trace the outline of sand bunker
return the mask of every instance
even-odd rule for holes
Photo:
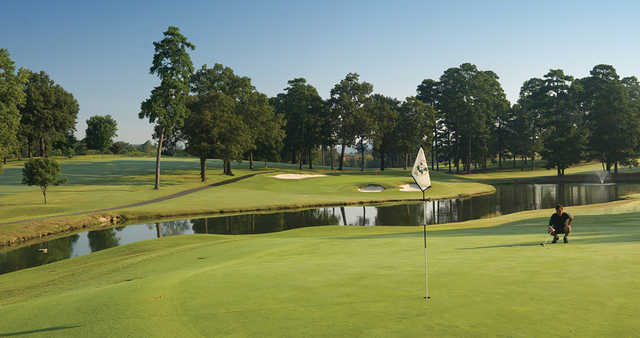
[[[381,192],[385,190],[384,187],[377,185],[368,185],[368,186],[361,188],[357,189],[361,192]]]
[[[409,192],[419,192],[421,191],[417,184],[413,183],[409,184],[405,184],[400,186],[400,191]]]
[[[281,174],[273,176],[274,178],[283,179],[287,179],[291,180],[308,178],[321,177],[326,177],[329,175],[317,174]]]

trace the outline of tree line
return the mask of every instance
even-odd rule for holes
[[[48,157],[50,153],[61,155],[86,154],[90,149],[99,152],[111,151],[114,144],[113,139],[116,135],[117,123],[110,115],[90,117],[87,121],[86,138],[78,141],[74,136],[79,108],[78,102],[72,94],[58,84],[44,71],[36,72],[23,68],[16,70],[14,61],[10,57],[8,50],[0,48],[0,158],[5,165],[8,157],[20,158],[25,157],[30,158],[34,156]],[[116,147],[116,151],[123,147]]]
[[[541,77],[535,77],[523,82],[517,102],[510,105],[494,71],[480,69],[469,63],[447,69],[438,79],[426,79],[417,86],[415,95],[401,100],[376,93],[372,84],[361,80],[357,73],[349,73],[332,88],[327,99],[323,99],[315,88],[303,78],[290,79],[281,93],[270,97],[258,91],[248,77],[239,75],[224,65],[202,66],[196,70],[189,54],[196,47],[172,25],[163,34],[163,39],[154,43],[154,53],[150,73],[158,77],[160,82],[141,105],[138,116],[153,122],[156,153],[156,188],[159,188],[161,155],[174,153],[176,145],[183,143],[188,153],[199,158],[201,180],[206,181],[206,159],[218,158],[223,160],[223,173],[233,175],[231,162],[248,159],[251,169],[256,161],[285,161],[312,168],[314,162],[343,170],[346,148],[352,148],[359,152],[360,168],[365,169],[365,157],[373,155],[381,170],[391,166],[407,168],[410,156],[421,146],[427,151],[433,169],[448,168],[449,172],[470,172],[472,168],[483,169],[493,162],[498,167],[515,166],[519,157],[522,169],[535,169],[536,159],[542,159],[547,168],[555,168],[560,176],[569,167],[581,161],[601,161],[605,170],[617,172],[619,165],[635,165],[640,147],[640,85],[636,77],[620,77],[611,65],[596,65],[585,78],[574,78],[560,69],[552,69]],[[6,159],[10,154],[47,156],[49,149],[63,149],[71,144],[117,153],[136,150],[124,142],[112,142],[118,127],[111,116],[93,116],[88,120],[87,137],[80,141],[73,139],[78,106],[73,96],[51,80],[45,72],[36,73],[23,69],[16,70],[6,50],[0,51],[0,156]],[[142,145],[147,153],[151,144]]]
[[[439,80],[425,79],[418,87],[418,98],[436,108],[436,121],[432,154],[433,163],[437,168],[441,162],[447,163],[451,173],[454,166],[456,171],[470,172],[472,165],[486,169],[488,160],[494,160],[501,169],[505,164],[505,159],[511,158],[515,168],[517,156],[521,157],[523,168],[535,169],[535,160],[538,155],[545,162],[547,169],[556,168],[558,176],[562,176],[567,168],[582,161],[601,161],[604,170],[618,172],[618,165],[637,165],[640,148],[640,84],[635,76],[620,78],[613,66],[601,64],[594,67],[585,78],[574,78],[560,69],[552,69],[541,78],[535,77],[523,82],[518,101],[512,105],[508,103],[494,73],[490,71],[480,71],[473,64],[466,64],[446,70]]]

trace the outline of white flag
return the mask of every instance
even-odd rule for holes
[[[423,191],[431,187],[431,183],[430,178],[428,167],[423,149],[421,147],[417,155],[412,171],[412,176],[415,182],[419,187]]]

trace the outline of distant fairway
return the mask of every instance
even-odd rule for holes
[[[545,218],[526,219],[491,227],[485,226],[532,215],[546,215],[546,210],[434,228],[429,232],[430,282],[432,299],[425,304],[421,227],[315,227],[262,235],[223,236],[219,235],[187,235],[135,243],[31,269],[0,275],[0,335],[31,333],[43,336],[453,336],[635,336],[640,328],[640,245],[640,213],[595,216],[577,215],[571,243],[542,247]]]

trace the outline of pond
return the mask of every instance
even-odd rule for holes
[[[355,206],[332,207],[268,213],[253,213],[131,225],[114,228],[84,232],[0,253],[0,274],[40,265],[121,245],[153,238],[184,234],[204,233],[236,235],[275,232],[301,227],[331,225],[362,226],[391,225],[422,225],[424,212],[424,203],[414,201],[403,203]],[[640,184],[620,184],[506,184],[496,185],[496,194],[478,196],[466,199],[453,199],[427,202],[427,224],[436,224],[490,217],[526,210],[552,208],[558,203],[568,206],[600,203],[616,200],[623,196],[640,191]]]

